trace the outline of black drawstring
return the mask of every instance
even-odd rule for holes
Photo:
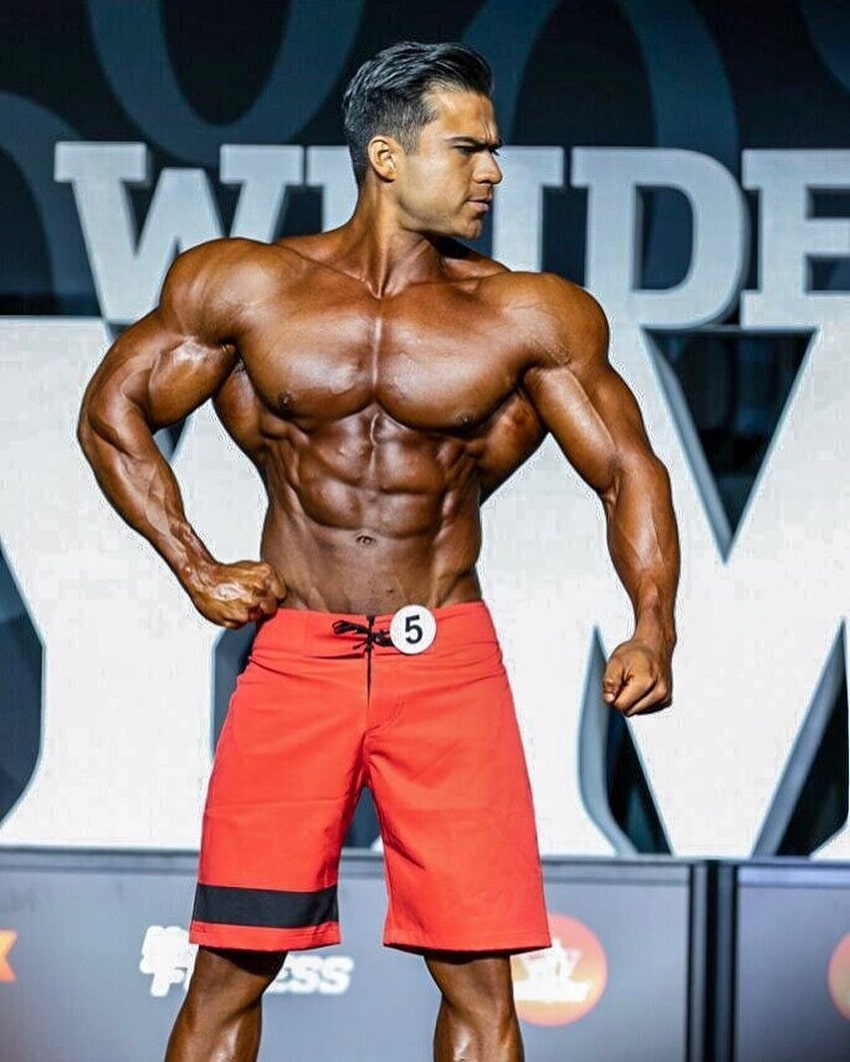
[[[333,630],[335,634],[340,635],[351,633],[362,634],[364,638],[353,647],[358,650],[363,649],[367,652],[371,652],[372,647],[375,643],[386,648],[393,644],[388,631],[384,630],[375,630],[373,626],[375,617],[367,616],[368,626],[346,620],[340,620],[333,623]]]
[[[355,633],[364,637],[352,647],[356,650],[364,650],[367,657],[367,693],[371,692],[371,671],[372,649],[375,644],[384,647],[393,645],[389,632],[385,630],[375,630],[373,625],[375,618],[372,614],[367,617],[367,625],[360,624],[346,620],[334,621],[333,628],[334,634],[341,635]]]

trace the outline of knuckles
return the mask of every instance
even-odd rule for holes
[[[217,566],[201,588],[194,589],[190,595],[196,607],[209,620],[228,629],[237,629],[248,623],[273,614],[285,593],[285,589],[275,569],[266,562],[245,562]]]

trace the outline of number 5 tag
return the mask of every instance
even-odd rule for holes
[[[437,627],[435,617],[426,607],[418,605],[408,605],[397,611],[392,618],[389,631],[392,644],[401,652],[408,655],[416,655],[428,649],[435,639]]]

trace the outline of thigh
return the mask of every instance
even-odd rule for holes
[[[370,735],[368,743],[370,780],[382,829],[390,901],[384,943],[421,949],[476,952],[516,951],[548,946],[549,938],[530,787],[510,689],[497,646],[459,646],[435,661],[400,661],[398,667],[409,673],[398,682],[404,692],[399,712],[380,732]]]
[[[293,653],[287,657],[278,651],[271,668],[261,656],[253,656],[238,680],[218,743],[207,798],[207,810],[243,803],[267,809],[346,799],[353,779],[358,780],[362,726],[359,718],[365,691],[358,672],[350,660],[316,660]]]
[[[193,941],[210,947],[285,950],[317,946],[338,941],[337,880],[341,847],[362,783],[360,704],[362,679],[352,689],[351,660],[316,660],[278,646],[273,658],[255,653],[237,685],[217,749],[204,813],[198,886],[190,936]]]

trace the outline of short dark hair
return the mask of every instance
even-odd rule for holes
[[[427,91],[437,88],[451,88],[473,92],[490,97],[493,89],[492,72],[486,60],[475,51],[459,43],[427,43],[403,41],[384,49],[361,66],[350,81],[343,97],[344,130],[357,183],[361,184],[367,171],[367,146],[373,137],[382,133],[392,135],[406,151],[415,151],[422,128],[437,116],[424,100]]]

